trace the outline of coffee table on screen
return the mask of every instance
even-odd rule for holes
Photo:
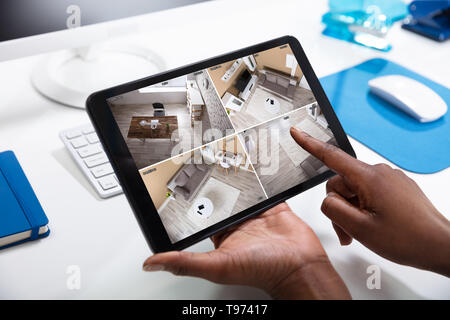
[[[214,206],[212,202],[209,198],[204,197],[200,197],[195,200],[195,201],[193,205],[194,213],[200,217],[205,219],[209,217],[210,217],[214,210]]]

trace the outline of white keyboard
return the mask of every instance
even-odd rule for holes
[[[84,126],[62,131],[59,136],[63,142],[75,161],[93,186],[101,198],[107,198],[122,193],[122,189],[110,163],[104,151],[93,126],[90,124]]]

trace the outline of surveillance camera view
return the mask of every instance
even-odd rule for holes
[[[327,170],[326,166],[299,146],[289,134],[290,127],[296,127],[323,141],[335,143],[333,135],[289,45],[284,45],[247,56],[112,98],[108,100],[109,106],[172,243],[177,242],[273,196],[289,189]]]

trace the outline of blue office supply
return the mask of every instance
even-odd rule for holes
[[[48,220],[35,194],[22,169],[17,159],[12,151],[0,152],[0,249],[28,241],[48,236],[50,232],[47,225]]]
[[[392,47],[385,37],[389,29],[392,25],[392,21],[386,18],[386,16],[380,11],[372,12],[361,11],[340,12],[327,12],[322,17],[322,21],[326,26],[322,33],[325,35],[342,40],[383,51],[389,51]]]
[[[435,173],[450,166],[450,111],[437,121],[426,123],[420,123],[371,93],[368,84],[369,80],[376,77],[393,74],[406,76],[421,82],[432,89],[441,96],[450,107],[450,93],[449,89],[391,61],[380,59],[371,59],[353,67],[319,79],[346,133],[403,169],[418,173]]]
[[[410,18],[402,26],[403,28],[420,34],[437,41],[444,41],[450,37],[450,1],[446,0],[430,0],[426,1],[423,0],[419,1],[414,1],[409,4]]]
[[[405,17],[408,11],[405,3],[401,0],[329,0],[329,5],[330,11],[326,13],[322,16],[322,21],[326,26],[322,33],[325,35],[382,51],[389,51],[392,47],[386,38],[386,34],[394,22]]]
[[[405,2],[401,0],[329,0],[329,7],[331,12],[342,12],[355,11],[359,10],[366,11],[368,7],[374,6],[379,8],[381,12],[383,12],[389,20],[395,21],[403,19],[407,15],[408,11],[407,6]]]

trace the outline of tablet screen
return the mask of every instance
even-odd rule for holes
[[[294,126],[323,141],[335,144],[335,139],[290,47],[286,44],[176,78],[110,98],[108,102],[115,119],[171,241],[175,243],[328,170],[322,163],[297,145],[289,133],[290,127]]]

